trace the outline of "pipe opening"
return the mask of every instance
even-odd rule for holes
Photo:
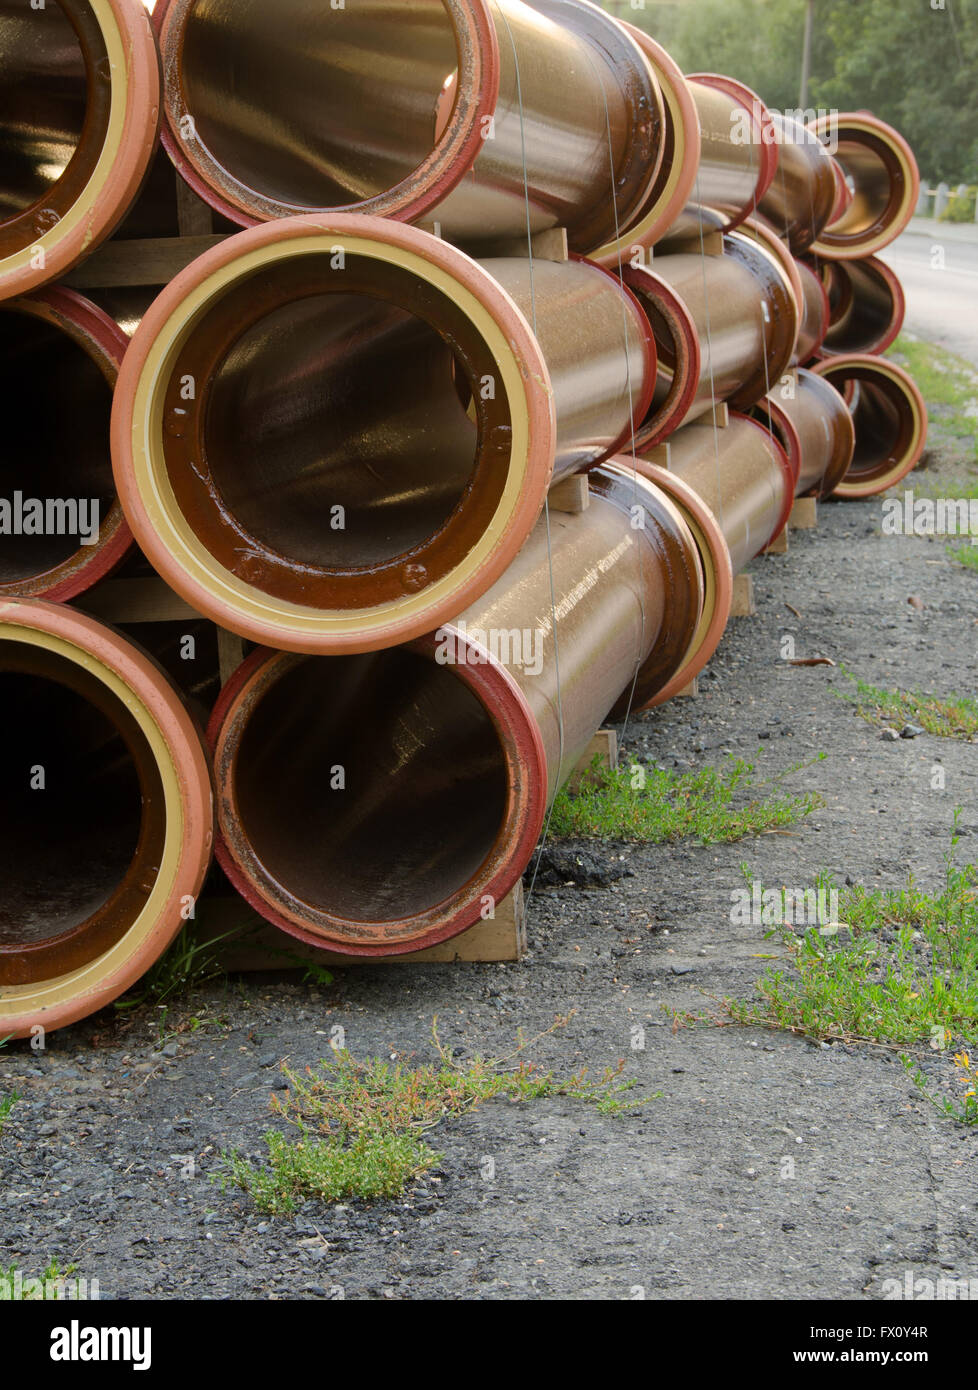
[[[230,842],[242,835],[261,866],[290,897],[322,914],[357,921],[398,920],[434,907],[462,888],[485,862],[501,832],[508,804],[507,764],[498,733],[484,705],[452,669],[403,647],[365,655],[291,659],[254,704],[231,752],[236,825],[223,831]]]
[[[512,441],[509,406],[497,363],[474,323],[444,293],[398,265],[348,254],[338,270],[329,255],[309,253],[274,265],[233,285],[186,333],[169,374],[162,441],[168,471],[183,517],[223,566],[276,597],[324,608],[378,604],[419,589],[450,571],[479,539],[497,508],[506,481]],[[200,384],[195,402],[187,403],[182,384],[189,377]]]
[[[829,353],[881,353],[893,340],[899,331],[904,316],[904,301],[899,283],[883,262],[869,256],[863,260],[823,262],[821,269],[829,296],[831,315],[830,326],[822,348]]]
[[[847,483],[868,481],[887,474],[907,457],[915,436],[915,421],[912,402],[897,381],[870,369],[852,368],[836,373],[822,373],[843,395],[853,421],[855,436],[855,444],[851,463],[845,477]]]
[[[4,889],[0,906],[0,983],[18,983],[59,974],[95,958],[122,936],[151,889],[164,844],[162,783],[144,735],[123,703],[89,671],[58,653],[16,640],[0,643],[0,718],[17,734],[4,759],[3,795],[0,799],[0,876]]]
[[[53,571],[81,551],[93,555],[95,547],[83,543],[106,518],[116,502],[109,443],[112,389],[97,361],[79,343],[58,326],[34,314],[0,305],[0,413],[5,423],[5,444],[0,456],[0,506],[10,505],[0,548],[0,586],[13,585]],[[40,513],[26,504],[40,502]],[[44,527],[40,534],[33,534],[37,525]]]
[[[355,205],[401,184],[427,159],[436,142],[436,110],[446,82],[460,65],[454,25],[445,5],[368,0],[338,9],[297,0],[199,0],[188,8],[180,39],[181,102],[194,121],[197,139],[232,180],[265,198],[299,211]]]
[[[848,186],[853,190],[851,200],[839,218],[826,229],[827,240],[834,244],[860,238],[888,226],[900,206],[905,190],[905,179],[901,162],[889,144],[878,136],[869,132],[862,132],[855,136],[847,136],[844,131],[839,134],[838,148],[832,152],[843,171]]]
[[[0,123],[0,223],[7,223],[0,238],[0,248],[9,251],[28,243],[56,223],[85,186],[97,162],[108,125],[110,84],[97,75],[107,67],[105,43],[96,17],[84,0],[51,0],[42,8],[33,8],[28,0],[0,0],[0,52],[3,56],[4,103]]]

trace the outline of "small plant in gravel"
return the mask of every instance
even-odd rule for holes
[[[432,1031],[439,1062],[412,1067],[374,1057],[360,1062],[343,1049],[301,1075],[284,1064],[282,1070],[289,1087],[284,1096],[272,1095],[272,1109],[296,1131],[294,1138],[276,1129],[266,1132],[268,1162],[258,1166],[234,1150],[223,1155],[223,1168],[216,1178],[223,1190],[233,1184],[247,1192],[261,1211],[273,1214],[293,1211],[298,1203],[312,1196],[328,1202],[346,1198],[389,1198],[401,1195],[409,1182],[440,1163],[442,1157],[425,1142],[424,1134],[447,1118],[464,1115],[486,1100],[504,1097],[518,1104],[547,1096],[569,1096],[596,1105],[601,1112],[615,1114],[650,1102],[626,1098],[635,1082],[618,1080],[624,1061],[590,1081],[585,1070],[564,1079],[539,1069],[523,1055],[534,1042],[569,1023],[570,1014],[534,1039],[523,1041],[508,1056],[492,1059],[475,1058],[460,1066],[439,1040],[436,1019]]]
[[[859,714],[870,723],[884,723],[895,726],[915,723],[929,733],[944,737],[972,740],[978,732],[978,702],[968,697],[952,696],[945,698],[923,693],[884,689],[859,680],[843,667],[841,673],[851,681],[855,689],[834,692],[839,696],[855,703]]]
[[[955,1081],[963,1090],[963,1094],[950,1096],[935,1093],[920,1066],[910,1057],[903,1055],[901,1059],[905,1068],[916,1086],[929,1101],[950,1118],[967,1125],[978,1125],[978,1067],[966,1050],[954,1055]]]
[[[78,1285],[72,1277],[77,1266],[72,1264],[62,1271],[57,1260],[52,1260],[39,1276],[27,1276],[14,1265],[5,1270],[0,1267],[0,1301],[59,1301],[78,1297]]]
[[[945,547],[948,554],[958,563],[968,568],[978,571],[978,547],[970,543],[954,546],[949,544]]]
[[[777,790],[758,797],[758,790],[776,785],[771,781],[756,782],[754,764],[732,756],[724,768],[705,766],[688,773],[634,764],[631,768],[610,769],[595,767],[575,793],[562,789],[554,803],[550,828],[555,837],[597,837],[660,843],[693,836],[705,843],[727,842],[792,824],[822,803],[817,793],[787,794]]]
[[[959,811],[955,812],[950,848],[944,855],[944,890],[935,896],[920,892],[911,874],[906,890],[872,890],[858,885],[840,892],[840,922],[799,932],[780,925],[765,935],[779,940],[789,967],[770,966],[757,984],[760,1000],[722,1000],[722,1017],[714,1020],[784,1029],[818,1040],[867,1041],[907,1044],[958,1037],[978,1044],[978,865],[957,865]],[[833,879],[820,876],[819,886],[832,890]],[[678,1022],[694,1022],[691,1016],[682,1016]]]
[[[0,1098],[0,1136],[3,1133],[4,1125],[10,1114],[14,1106],[21,1098],[18,1092],[13,1092]]]

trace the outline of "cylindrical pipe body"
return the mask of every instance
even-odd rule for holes
[[[710,73],[695,73],[688,78],[699,120],[701,144],[700,162],[693,185],[691,202],[661,236],[672,245],[699,239],[701,233],[732,230],[756,211],[775,175],[777,160],[776,136],[770,112],[754,91],[734,79]]]
[[[813,495],[821,500],[830,496],[845,476],[852,461],[855,439],[853,421],[843,397],[824,377],[804,368],[799,368],[790,382],[780,386],[753,408],[752,414],[773,427],[788,456],[796,475],[795,496]]]
[[[258,650],[225,686],[211,722],[221,838],[217,852],[232,881],[260,913],[303,940],[358,956],[415,950],[459,933],[511,890],[536,845],[546,806],[623,690],[635,687],[637,702],[662,687],[684,656],[699,620],[703,596],[701,569],[692,536],[675,505],[638,473],[615,461],[593,472],[591,504],[580,514],[554,513],[540,523],[505,575],[484,597],[450,624],[407,646],[349,657],[307,657]]]
[[[680,215],[691,197],[699,166],[701,149],[699,118],[691,87],[678,66],[665,50],[643,31],[625,23],[626,28],[650,63],[662,94],[664,113],[661,161],[658,172],[638,218],[629,229],[619,225],[617,237],[592,253],[592,259],[618,272],[626,265],[642,264],[646,259],[644,253],[664,235]]]
[[[758,204],[758,210],[786,241],[793,255],[802,255],[815,242],[832,216],[837,200],[835,173],[830,155],[818,137],[798,120],[775,113],[770,113],[777,140],[777,168],[770,186]]]
[[[127,352],[113,410],[113,460],[120,494],[138,541],[157,569],[200,612],[247,638],[294,651],[372,650],[429,631],[472,601],[499,577],[533,527],[552,479],[593,464],[625,444],[647,408],[654,381],[654,343],[641,307],[615,277],[588,262],[492,261],[492,275],[462,252],[416,228],[366,215],[290,218],[229,237],[176,278],[150,307]]]
[[[831,313],[829,297],[822,279],[808,263],[796,259],[796,266],[802,291],[801,298],[802,310],[799,334],[794,357],[795,363],[806,364],[817,356],[828,331]]]
[[[63,275],[111,234],[131,206],[149,167],[157,139],[160,99],[158,56],[146,8],[137,0],[65,0],[41,6],[29,0],[4,0],[0,5],[0,52],[3,56],[3,108],[0,114],[0,144],[4,152],[0,183],[0,300],[25,293]]]
[[[0,596],[42,596],[63,601],[84,592],[119,565],[132,547],[132,537],[116,495],[112,474],[109,429],[113,389],[128,340],[116,323],[94,304],[70,289],[55,286],[0,302],[0,395],[7,436],[0,464]]]
[[[724,255],[702,257],[691,252],[656,256],[651,268],[626,269],[625,278],[647,312],[656,341],[657,374],[652,406],[636,435],[640,450],[650,447],[721,400],[742,410],[767,393],[789,365],[798,331],[797,303],[777,261],[759,243],[738,232],[724,237]]]
[[[669,469],[698,493],[716,517],[729,549],[733,572],[738,573],[779,534],[785,525],[794,494],[794,476],[784,449],[769,430],[747,416],[733,415],[725,428],[693,423],[671,437]]]
[[[844,478],[833,491],[836,497],[858,499],[882,493],[903,479],[919,460],[926,441],[927,411],[919,389],[904,369],[885,359],[866,354],[850,354],[825,358],[812,369],[842,393],[853,420],[855,439],[852,462]]]
[[[662,101],[651,67],[621,24],[585,0],[426,0],[362,0],[340,9],[304,0],[164,0],[154,12],[164,67],[164,142],[185,179],[210,203],[243,226],[305,212],[354,211],[439,224],[443,236],[468,244],[565,225],[574,250],[592,251],[636,220],[661,161]]]
[[[83,1018],[119,996],[160,956],[192,913],[212,855],[213,809],[209,768],[201,737],[173,687],[157,665],[112,629],[66,606],[35,599],[0,599],[0,697],[5,727],[18,731],[4,761],[4,795],[0,798],[3,904],[0,908],[0,1034],[27,1037],[36,1024],[52,1030]]]

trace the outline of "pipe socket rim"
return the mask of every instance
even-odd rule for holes
[[[157,142],[160,118],[160,81],[159,60],[149,16],[140,0],[77,0],[66,12],[77,32],[71,9],[95,26],[104,52],[86,71],[87,83],[109,88],[109,104],[103,120],[81,134],[75,153],[88,173],[81,190],[72,192],[71,174],[74,157],[57,181],[19,215],[0,226],[0,300],[26,293],[62,276],[97,247],[115,230],[134,200],[148,170]]]
[[[5,986],[0,993],[0,1034],[27,1037],[35,1025],[52,1030],[73,1023],[111,1002],[137,981],[170,944],[192,912],[209,867],[213,848],[213,802],[210,773],[201,737],[168,678],[152,660],[115,631],[79,611],[41,599],[0,600],[0,640],[32,644],[84,667],[126,705],[147,741],[162,782],[166,830],[160,865],[142,910],[112,947],[78,968],[30,984]]]
[[[306,216],[260,225],[231,237],[200,257],[170,283],[146,313],[130,344],[117,384],[112,419],[112,453],[117,489],[134,536],[157,571],[201,614],[256,643],[293,651],[333,653],[373,650],[410,640],[446,622],[487,589],[508,566],[539,516],[552,474],[556,429],[552,387],[540,347],[518,306],[491,276],[461,251],[414,227],[360,214],[338,214],[332,217]],[[512,441],[507,476],[491,519],[479,538],[449,571],[430,584],[412,592],[413,575],[406,576],[402,595],[378,605],[329,610],[309,607],[270,596],[209,554],[178,505],[167,472],[163,443],[163,402],[176,357],[211,303],[244,278],[296,255],[331,255],[341,250],[404,269],[450,296],[485,341],[499,369],[512,423]]]

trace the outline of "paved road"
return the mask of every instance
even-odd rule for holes
[[[909,330],[958,354],[978,367],[978,236],[973,240],[952,239],[941,231],[921,230],[911,227],[880,256],[896,271],[901,280],[907,297],[906,326]]]

